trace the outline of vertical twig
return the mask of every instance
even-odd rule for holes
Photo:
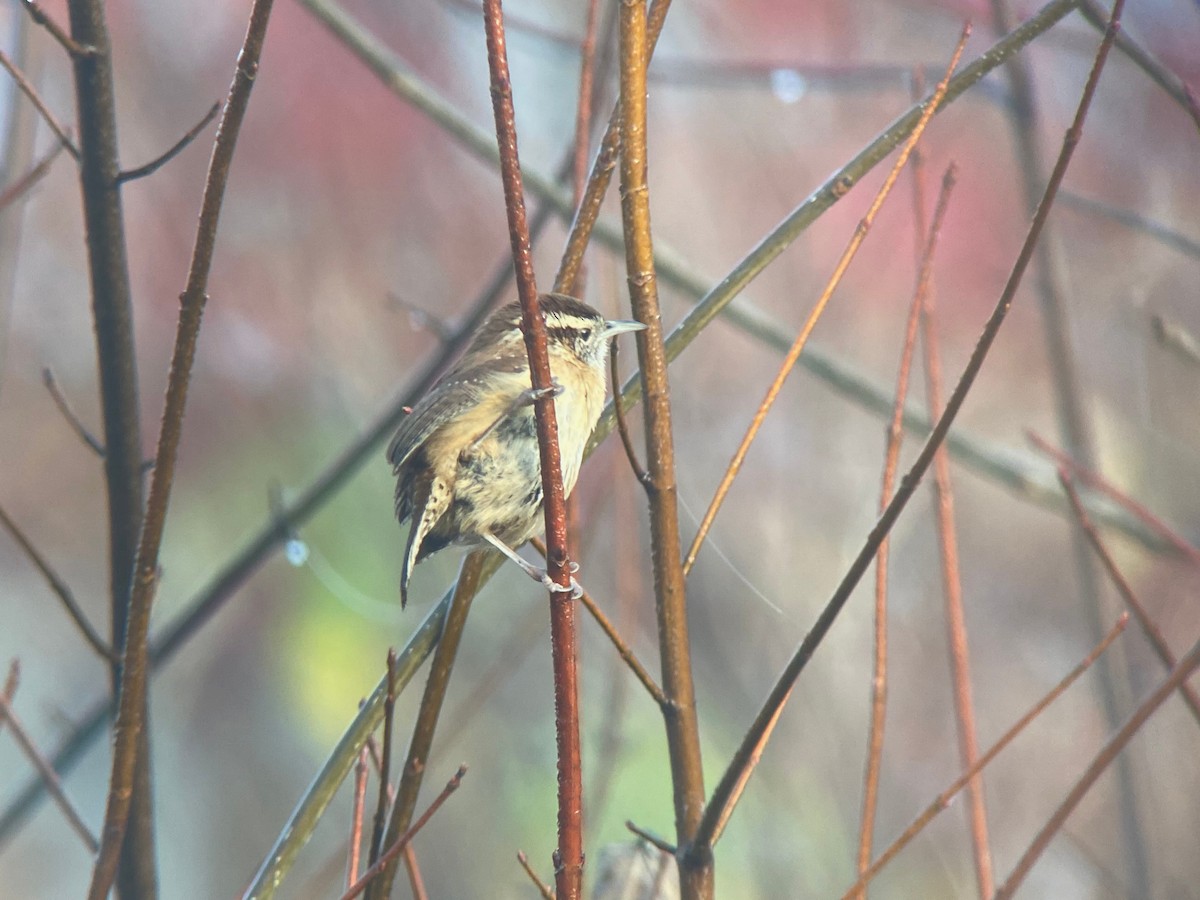
[[[558,755],[558,844],[555,861],[558,900],[576,900],[581,891],[583,866],[582,813],[583,809],[577,675],[575,602],[572,598],[565,493],[563,488],[554,401],[548,393],[535,403],[544,503],[548,575],[563,591],[550,590],[552,660],[554,675],[556,736]],[[501,164],[501,176],[522,314],[522,329],[529,358],[532,389],[546,391],[552,384],[545,324],[539,308],[526,216],[502,13],[500,0],[483,0],[494,117]]]
[[[369,852],[369,865],[374,865],[377,861],[382,848],[391,787],[390,782],[390,762],[393,749],[393,723],[396,692],[396,654],[394,648],[389,648],[386,661],[386,692],[384,706],[383,741],[379,764],[379,775],[380,783]]]
[[[705,796],[688,629],[685,576],[679,553],[680,543],[668,373],[654,264],[647,179],[646,123],[647,119],[646,71],[650,50],[645,0],[622,0],[619,17],[620,75],[620,179],[627,277],[634,315],[648,327],[636,338],[645,400],[643,407],[647,446],[647,478],[644,483],[649,499],[654,578],[662,670],[662,688],[669,704],[663,709],[672,775],[677,841],[681,846],[690,841],[700,821]],[[682,896],[686,900],[710,899],[713,889],[713,862],[711,854],[703,853],[679,859]]]
[[[206,294],[220,212],[233,153],[255,79],[273,0],[255,0],[210,162],[187,283],[180,299],[181,305],[144,525],[137,554],[136,574],[130,598],[117,713],[111,781],[102,842],[89,893],[90,900],[103,900],[110,890],[128,821],[136,769],[148,767],[145,714],[148,676],[148,629],[156,582],[159,550],[169,501],[188,388]],[[106,465],[121,455],[114,446],[126,437],[110,433],[106,416]],[[74,38],[95,45],[75,26],[76,8],[91,4],[76,2],[71,5]],[[115,193],[115,158],[104,189]],[[85,159],[83,168],[87,179],[87,128],[81,127]],[[134,457],[134,481],[140,485],[141,459]],[[91,63],[90,58],[76,61],[76,70]]]
[[[948,174],[943,183],[933,223],[927,232],[924,205],[924,181],[920,148],[914,147],[912,156],[915,232],[917,247],[917,278],[906,327],[891,421],[889,425],[879,511],[883,513],[893,493],[903,434],[903,417],[921,310],[929,287],[932,262],[953,181]],[[868,748],[859,839],[858,861],[859,873],[863,872],[870,862],[882,759],[887,696],[888,581],[889,541],[885,539],[881,544],[876,558],[874,667]]]
[[[943,446],[938,448],[933,460],[936,522],[939,544],[955,707],[961,761],[964,768],[970,768],[978,758],[979,752],[970,679],[970,662],[955,525],[954,503],[947,449]],[[995,885],[989,842],[983,779],[977,775],[968,785],[968,812],[979,895],[982,900],[990,897]],[[936,292],[930,283],[921,303],[921,317],[928,413],[931,418],[936,418],[942,410],[942,376],[939,345],[935,320]],[[946,171],[942,190],[947,191],[954,183],[955,171],[953,165]],[[945,210],[939,205],[938,216]]]
[[[89,47],[89,53],[72,51],[80,150],[79,169],[83,206],[106,453],[104,459],[108,520],[112,647],[119,656],[126,653],[128,622],[131,615],[135,562],[143,514],[142,457],[134,331],[120,185],[112,55],[103,0],[69,0],[70,41],[63,46]],[[115,870],[106,874],[106,889],[120,863],[122,893],[132,897],[154,897],[156,881],[148,733],[146,727],[148,705],[143,694],[133,694],[127,703],[123,722],[134,726],[124,735],[118,727],[113,740],[122,747],[121,762],[126,771],[113,795],[117,816],[101,836],[101,858]],[[136,658],[109,667],[113,697],[119,697],[129,669],[138,667]],[[30,2],[26,7],[51,33],[62,32]],[[125,836],[131,808],[133,824],[127,841]]]
[[[355,779],[353,796],[351,829],[345,885],[347,889],[357,880],[362,846],[363,818],[368,770],[368,751],[365,746],[360,752],[355,767]]]

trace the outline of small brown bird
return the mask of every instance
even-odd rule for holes
[[[558,589],[547,575],[520,558],[514,550],[542,530],[544,522],[540,459],[533,405],[538,396],[532,385],[518,302],[498,309],[480,328],[463,357],[418,403],[398,429],[386,452],[397,479],[395,502],[398,521],[412,520],[401,569],[401,604],[406,605],[410,573],[418,562],[451,544],[472,545],[489,542],[537,580]],[[646,326],[636,321],[608,321],[590,306],[570,296],[551,293],[538,297],[546,325],[564,488],[568,496],[577,480],[584,449],[606,401],[604,367],[611,339],[624,332],[640,330]]]

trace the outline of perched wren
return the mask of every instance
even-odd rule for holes
[[[401,568],[401,604],[406,605],[408,583],[415,564],[448,545],[490,543],[536,579],[556,588],[545,574],[520,558],[514,550],[543,529],[543,497],[539,449],[533,406],[539,394],[533,390],[519,304],[514,302],[494,312],[478,331],[460,361],[420,400],[398,429],[386,452],[397,479],[395,506],[399,521],[412,520]],[[589,305],[566,295],[550,293],[538,298],[545,319],[564,488],[569,495],[577,479],[585,446],[599,418],[607,395],[604,367],[612,337],[646,327],[637,321],[608,321]]]

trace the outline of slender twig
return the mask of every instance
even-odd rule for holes
[[[117,656],[109,646],[96,631],[76,601],[72,592],[67,584],[36,548],[2,506],[0,506],[0,522],[10,534],[28,558],[39,571],[53,592],[57,596],[85,639],[102,658],[110,662],[116,661]]]
[[[1186,540],[1173,528],[1142,504],[1118,488],[1095,471],[1076,462],[1066,453],[1058,449],[1034,432],[1026,431],[1026,437],[1037,449],[1051,458],[1057,466],[1066,468],[1072,476],[1091,489],[1102,493],[1127,510],[1156,534],[1165,543],[1196,565],[1200,565],[1200,549]]]
[[[705,795],[687,613],[686,576],[679,556],[680,538],[670,389],[654,259],[648,181],[646,70],[653,44],[644,0],[623,0],[619,14],[620,82],[620,189],[627,279],[634,316],[648,327],[636,337],[645,401],[643,405],[647,474],[643,484],[648,494],[656,606],[662,674],[661,681],[667,704],[663,709],[671,770],[677,843],[689,843],[698,825]],[[685,900],[707,900],[713,896],[713,861],[711,856],[698,855],[679,860],[681,895]]]
[[[1143,604],[1119,569],[1083,506],[1076,488],[1067,469],[1063,466],[1059,471],[1059,479],[1069,499],[1073,511],[1089,542],[1124,602],[1137,620],[1140,628],[1168,672],[1176,666],[1177,660],[1164,636]],[[1180,685],[1180,693],[1195,719],[1200,723],[1200,694],[1185,682]]]
[[[4,210],[31,190],[49,171],[53,163],[66,146],[60,140],[23,174],[0,192],[0,210]]]
[[[716,489],[684,561],[684,573],[690,572],[706,537],[736,477],[740,471],[750,447],[794,367],[824,310],[866,237],[875,218],[908,160],[913,148],[944,97],[950,79],[959,61],[970,31],[968,25],[963,30],[949,66],[924,108],[921,118],[906,140],[892,167],[865,214],[859,222],[828,280],[768,389]]]
[[[76,161],[80,161],[80,151],[70,136],[66,128],[50,110],[33,86],[7,54],[0,50],[0,65],[7,71],[17,84],[20,89],[34,105],[62,144]]]
[[[1008,878],[996,891],[994,900],[1005,900],[1014,894],[1030,870],[1070,815],[1109,765],[1163,702],[1174,693],[1200,665],[1200,642],[1196,642],[1169,674],[1141,704],[1095,756],[1089,766],[1050,817],[1029,847],[1021,857]]]
[[[949,169],[943,182],[932,227],[927,228],[924,198],[925,190],[923,155],[918,145],[913,147],[912,160],[915,251],[917,255],[917,277],[906,325],[902,352],[896,382],[895,402],[887,436],[879,509],[882,514],[893,493],[903,435],[903,417],[921,310],[929,287],[932,261],[953,182]],[[880,545],[875,568],[875,601],[874,650],[871,707],[858,852],[858,869],[862,872],[870,862],[881,772],[888,689],[888,583],[890,541],[886,540]],[[914,78],[914,88],[923,93],[922,77],[918,71]]]
[[[420,789],[429,759],[435,733],[471,604],[483,579],[486,559],[498,555],[491,551],[477,551],[469,553],[462,564],[434,653],[428,678],[414,725],[404,767],[401,772],[384,845],[390,846],[396,843],[412,822]],[[397,868],[398,858],[394,856],[381,869],[382,875],[373,881],[368,890],[369,900],[383,900],[389,896]]]
[[[8,675],[6,676],[2,691],[3,696],[9,704],[11,706],[20,681],[20,664],[19,659],[14,658],[10,664]],[[0,723],[0,730],[2,730],[2,723]]]
[[[213,104],[200,121],[191,128],[171,147],[155,159],[137,168],[120,172],[117,177],[118,182],[126,182],[142,178],[151,175],[185,149],[216,116],[220,110],[221,106],[219,102]]]
[[[355,767],[355,779],[353,796],[351,829],[345,885],[347,889],[357,880],[362,843],[363,819],[368,770],[368,750],[365,746],[360,752]]]
[[[108,538],[111,644],[123,663],[110,665],[111,692],[117,703],[130,661],[124,658],[135,577],[135,564],[144,511],[142,439],[133,312],[121,193],[114,176],[120,171],[114,75],[105,4],[99,0],[68,0],[71,39],[77,47],[93,47],[95,52],[71,53],[79,143],[79,179],[83,210],[102,417]],[[152,896],[158,893],[147,723],[149,707],[145,692],[131,696],[122,725],[134,718],[141,724],[126,736],[118,726],[113,737],[123,746],[122,765],[131,773],[120,789],[120,834],[100,833],[105,866],[116,866],[117,889],[124,896]],[[53,23],[47,19],[41,22],[55,34]]]
[[[547,389],[552,385],[545,323],[540,310],[527,223],[503,20],[500,0],[484,0],[483,7],[492,100],[506,210],[521,309],[521,326],[528,355],[532,389],[547,392],[534,405],[540,458],[547,552],[547,575],[562,591],[550,589],[550,609],[556,740],[558,756],[558,842],[556,860],[556,893],[560,900],[577,900],[582,889],[583,866],[581,749],[578,700],[577,637],[568,544],[566,498],[562,478],[555,404]]]
[[[105,456],[105,451],[103,446],[97,438],[86,428],[61,390],[51,368],[43,368],[43,382],[53,401],[61,414],[80,440],[85,444],[102,460]]]
[[[626,458],[637,481],[643,485],[647,484],[648,475],[638,459],[627,420],[624,401],[621,394],[618,364],[618,354],[619,342],[613,342],[609,359],[609,366],[613,397],[613,409],[618,433]]]
[[[21,750],[38,771],[41,778],[71,827],[80,837],[89,850],[94,853],[99,849],[99,843],[66,795],[62,785],[52,766],[36,747],[11,707],[10,698],[6,692],[0,695],[0,724],[7,724]]]
[[[630,820],[626,820],[625,826],[629,831],[667,855],[673,857],[677,855],[677,848],[662,838],[638,826]]]
[[[592,101],[598,19],[599,0],[588,0],[585,33],[581,48],[580,75],[576,116],[572,183],[576,208],[582,201],[588,178],[588,163],[589,139],[592,122]],[[564,293],[574,296],[580,296],[587,277],[582,261],[570,283],[563,286]]]
[[[940,556],[955,713],[961,761],[964,768],[968,768],[978,759],[979,751],[971,684],[969,643],[963,600],[953,494],[948,453],[943,445],[934,456],[935,514]],[[994,888],[994,871],[989,839],[983,779],[977,776],[968,785],[968,814],[979,897],[989,898]],[[927,405],[931,418],[939,415],[942,408],[943,381],[940,348],[935,319],[936,295],[926,270],[923,276],[928,284],[921,306],[922,341],[924,352]],[[954,183],[955,171],[952,165],[947,171],[943,183],[944,190]],[[944,215],[944,207],[940,206],[934,218]]]
[[[543,900],[555,900],[554,894],[551,888],[542,881],[532,867],[526,854],[522,851],[518,851],[517,856],[517,860],[539,893]]]
[[[416,822],[396,842],[390,846],[377,862],[366,871],[360,879],[343,894],[341,900],[351,900],[363,892],[383,870],[386,866],[393,865],[414,836],[421,830],[453,792],[456,791],[467,771],[467,765],[461,765],[455,774]]]
[[[77,41],[70,36],[42,10],[35,0],[21,0],[22,4],[36,24],[46,29],[57,42],[73,57],[83,58],[95,56],[99,52],[97,46]]]
[[[402,854],[409,880],[413,900],[429,900],[413,844],[409,842],[404,848]]]
[[[1098,645],[1048,693],[1044,696],[965,771],[952,785],[937,796],[865,871],[861,872],[857,881],[843,894],[843,900],[859,895],[873,877],[893,859],[939,814],[948,807],[952,799],[965,787],[1036,718],[1074,683],[1103,653],[1124,630],[1130,618],[1127,613],[1122,615]]]
[[[181,305],[147,506],[137,556],[136,572],[130,601],[115,733],[111,782],[102,843],[89,894],[90,900],[103,900],[109,894],[126,828],[139,745],[145,725],[143,714],[148,678],[148,628],[157,579],[159,550],[170,496],[189,383],[204,305],[221,207],[236,142],[254,83],[273,0],[255,0],[210,162],[187,283],[180,299]],[[111,440],[106,443],[111,458]]]
[[[1107,53],[1103,44],[1102,50],[1084,88],[1075,119],[1065,135],[1062,149],[1007,282],[960,377],[927,441],[903,479],[890,504],[871,531],[867,540],[815,623],[783,670],[731,760],[707,805],[696,839],[699,848],[688,848],[688,853],[710,851],[712,837],[718,823],[725,818],[725,810],[744,771],[749,765],[760,738],[787,699],[795,682],[822,641],[877,552],[879,544],[894,524],[929,467],[975,380],[1008,313],[1076,146],[1081,138],[1084,121]]]
[[[390,764],[393,748],[393,724],[396,693],[396,654],[394,648],[389,648],[386,661],[386,682],[387,686],[384,705],[383,736],[383,744],[379,760],[379,777],[380,783],[369,852],[369,865],[374,865],[378,860],[382,847],[391,792],[390,773]]]

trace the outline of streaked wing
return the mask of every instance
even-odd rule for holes
[[[478,401],[480,386],[476,378],[457,378],[451,376],[448,380],[441,382],[414,407],[412,412],[402,421],[387,449],[387,458],[395,471],[402,467],[414,451],[422,445],[439,425],[460,415]]]

